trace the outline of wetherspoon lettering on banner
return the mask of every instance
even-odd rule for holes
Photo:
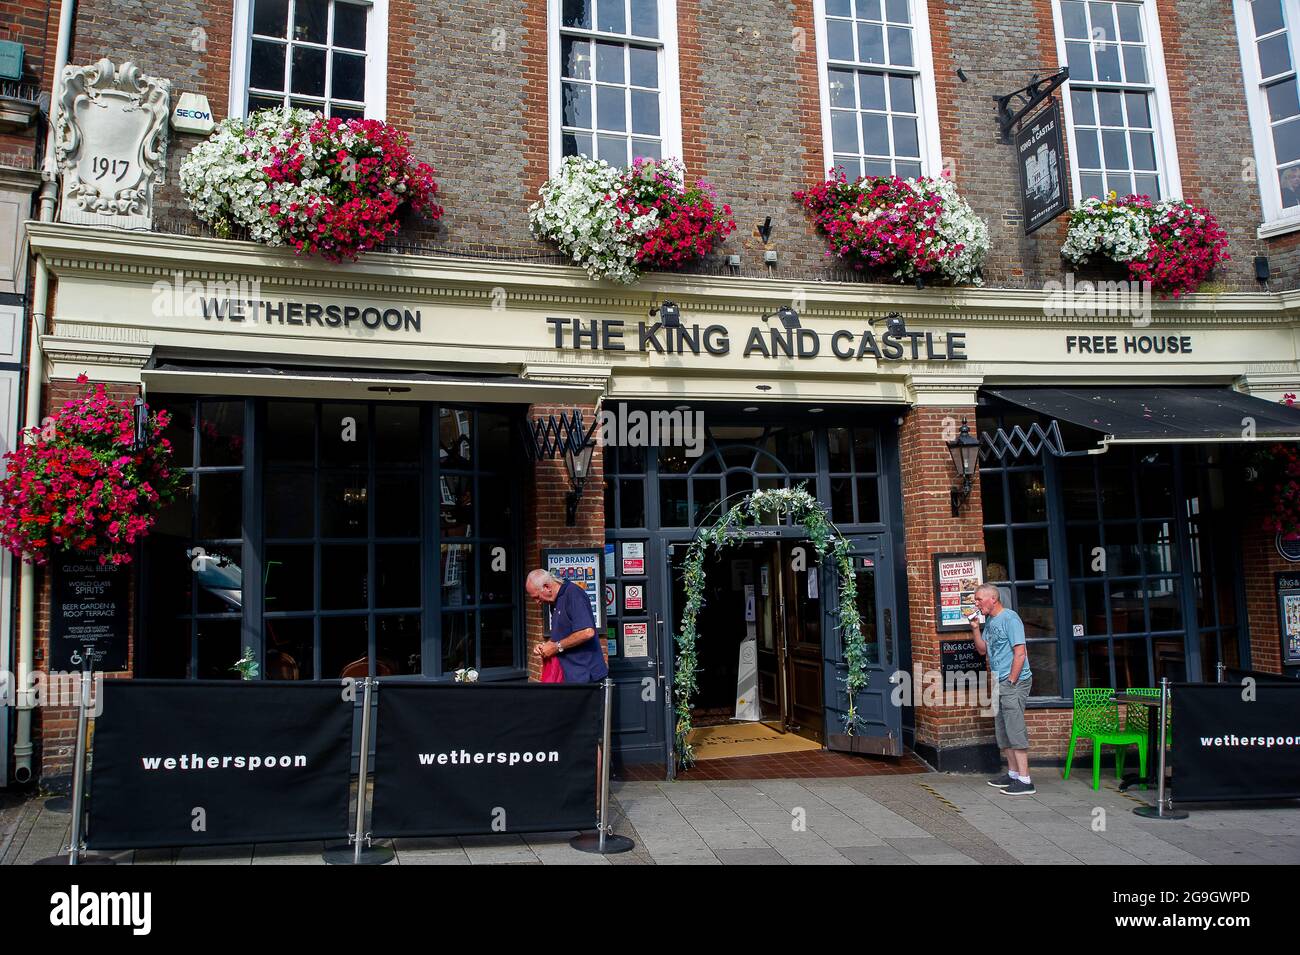
[[[755,355],[765,358],[815,358],[826,349],[839,360],[859,360],[869,357],[879,361],[966,361],[966,332],[925,332],[885,333],[878,337],[873,331],[839,329],[825,336],[807,328],[792,329],[753,326],[746,336],[741,356],[748,358]],[[659,354],[684,354],[724,356],[731,353],[732,343],[727,328],[719,324],[703,326],[695,324],[666,329],[661,323],[638,322],[633,326],[619,319],[589,320],[549,317],[545,320],[552,330],[554,347],[558,349],[601,351],[636,351]]]
[[[371,305],[353,305],[323,304],[316,302],[276,302],[260,299],[204,298],[201,303],[203,319],[220,323],[292,326],[353,329],[358,328],[392,331],[421,331],[421,314],[419,310],[384,308]]]

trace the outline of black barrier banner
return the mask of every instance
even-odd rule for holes
[[[96,720],[87,846],[98,849],[214,845],[345,837],[349,829],[350,756],[354,706],[339,684],[244,681],[113,680],[103,683],[103,712]]]
[[[1300,684],[1252,682],[1247,683],[1201,684],[1173,684],[1171,691],[1171,718],[1173,734],[1173,792],[1176,803],[1204,801],[1300,798]]]
[[[376,836],[413,836],[593,829],[596,816],[596,750],[599,740],[603,690],[599,684],[550,685],[434,684],[408,685],[384,683],[379,693],[372,830]]]

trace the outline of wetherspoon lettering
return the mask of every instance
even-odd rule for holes
[[[331,304],[327,305],[313,302],[274,302],[258,299],[228,299],[206,298],[201,301],[204,320],[235,323],[255,323],[342,328],[349,329],[358,326],[373,330],[384,329],[390,331],[421,331],[421,315],[419,310]]]
[[[835,358],[842,360],[859,360],[869,357],[879,361],[967,361],[965,332],[932,333],[926,332],[885,333],[878,338],[873,331],[838,330],[825,337],[808,328],[786,329],[775,324],[771,327],[754,326],[747,334],[741,356],[757,355],[766,358],[813,358],[821,354],[824,344]],[[635,350],[646,353],[681,355],[685,354],[725,356],[731,352],[731,339],[725,326],[717,324],[702,327],[697,324],[668,328],[659,323],[640,322],[630,328],[623,320],[589,320],[549,317],[545,320],[552,330],[554,347],[558,349],[605,351]]]

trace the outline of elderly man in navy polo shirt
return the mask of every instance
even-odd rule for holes
[[[550,640],[538,644],[534,651],[542,660],[558,654],[566,683],[587,683],[602,681],[609,673],[596,631],[596,626],[588,596],[585,592],[570,581],[561,581],[548,571],[540,569],[531,572],[526,579],[526,593],[536,602],[552,604]]]

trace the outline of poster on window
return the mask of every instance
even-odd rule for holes
[[[1015,137],[1015,143],[1021,180],[1024,233],[1028,235],[1055,219],[1068,208],[1068,198],[1065,181],[1059,102],[1052,98],[1048,106],[1023,122]]]
[[[1283,666],[1300,666],[1300,575],[1295,574],[1277,573],[1275,577],[1278,595],[1278,601],[1282,662]]]
[[[603,558],[603,549],[591,548],[573,548],[569,549],[549,549],[543,551],[544,567],[562,582],[567,581],[583,590],[587,597],[598,629],[603,626],[603,611],[606,605],[601,569]]]
[[[937,628],[941,633],[969,629],[969,615],[976,613],[974,598],[976,588],[984,582],[985,553],[934,554],[934,578]]]

